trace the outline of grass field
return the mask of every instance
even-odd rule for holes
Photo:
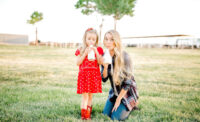
[[[18,46],[8,45],[0,45],[0,121],[81,121],[80,116],[80,102],[81,96],[76,93],[76,88],[78,69],[76,65],[75,49],[54,48],[44,47]],[[140,103],[139,105],[140,111],[133,111],[127,120],[128,122],[139,121],[188,121],[200,121],[200,50],[192,50],[186,49],[182,50],[174,49],[155,49],[133,48],[126,48],[125,50],[130,54],[133,62],[135,77],[137,83],[140,96]],[[94,94],[92,120],[95,121],[111,121],[109,118],[101,114],[110,88],[109,82],[103,84],[103,94]]]

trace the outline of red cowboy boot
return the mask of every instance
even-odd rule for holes
[[[85,109],[81,109],[81,119],[84,120],[86,119],[86,115],[85,117],[87,110]]]
[[[87,106],[87,109],[90,109],[90,115],[92,112],[92,106]]]
[[[87,110],[85,115],[86,119],[87,120],[91,120],[91,111],[90,106],[87,106]]]

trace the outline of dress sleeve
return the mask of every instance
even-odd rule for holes
[[[78,48],[75,53],[76,56],[80,55],[80,50]]]
[[[104,55],[102,54],[104,53],[102,48],[100,47],[98,47],[97,50],[100,55]]]

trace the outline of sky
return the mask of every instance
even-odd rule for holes
[[[102,18],[104,18],[102,37],[108,29],[109,30],[114,28],[114,21],[112,16],[103,16],[96,13],[88,16],[81,14],[81,10],[75,8],[74,6],[77,0],[0,0],[0,33],[11,34],[21,34],[29,36],[29,41],[33,41],[35,38],[35,28],[37,25],[38,31],[38,37],[41,41],[66,42],[81,42],[85,30],[90,27],[94,28],[99,32],[99,26],[101,23]],[[121,37],[148,36],[162,35],[177,34],[184,34],[191,35],[196,37],[200,37],[200,0],[138,0],[134,9],[134,17],[124,16],[121,20],[117,21],[117,31],[120,33]],[[34,11],[42,12],[44,19],[34,26],[26,23]]]

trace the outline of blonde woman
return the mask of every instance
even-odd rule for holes
[[[109,50],[110,55],[112,58],[112,63],[110,64],[104,62],[105,61],[105,55],[100,61],[105,63],[101,66],[101,70],[102,82],[106,82],[109,78],[111,86],[111,90],[109,91],[109,95],[103,111],[103,114],[109,116],[111,119],[116,120],[123,120],[127,119],[132,110],[133,110],[137,103],[136,102],[138,98],[138,96],[137,92],[131,92],[131,95],[135,96],[136,96],[134,101],[132,102],[131,100],[127,102],[127,98],[126,100],[124,99],[133,83],[135,83],[135,81],[132,72],[132,68],[131,61],[129,56],[126,52],[122,50],[122,46],[120,36],[118,32],[114,30],[110,30],[105,34],[103,43],[105,47]],[[129,106],[133,105],[134,102],[134,106],[132,106],[134,108],[129,107]],[[136,91],[136,86],[134,90]],[[131,97],[128,98],[132,98],[132,96]]]

